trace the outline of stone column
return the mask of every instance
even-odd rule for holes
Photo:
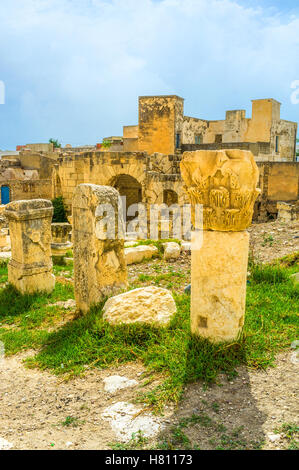
[[[127,288],[127,269],[124,254],[124,228],[122,211],[118,211],[119,193],[112,187],[89,184],[81,184],[74,190],[73,203],[73,240],[75,291],[75,296],[78,309],[85,313],[89,310],[91,306],[100,302],[107,296]],[[118,227],[122,238],[118,238]],[[115,235],[109,231],[115,229]]]
[[[219,151],[206,151],[184,152],[181,164],[181,171],[185,184],[185,189],[190,199],[192,207],[192,222],[195,230],[192,234],[191,271],[191,333],[207,338],[213,342],[232,341],[238,337],[244,325],[249,237],[246,229],[251,223],[255,199],[260,192],[256,187],[258,180],[258,169],[251,152],[239,150],[223,150]],[[195,218],[195,207],[198,204],[202,205],[203,215],[202,225],[200,227]]]
[[[69,240],[69,235],[72,229],[71,224],[67,223],[51,223],[52,241],[51,246],[53,261],[56,262],[63,262],[67,251],[71,249],[73,245]]]
[[[52,273],[51,242],[51,222],[53,214],[53,207],[51,201],[40,199],[33,200],[24,200],[12,202],[6,206],[5,215],[9,222],[9,226],[11,242],[12,256],[11,260],[8,266],[8,281],[18,290],[23,294],[41,291],[51,292],[54,288],[55,284],[55,278]]]

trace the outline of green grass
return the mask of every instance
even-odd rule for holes
[[[207,429],[213,435],[213,439],[209,439],[209,448],[216,450],[254,450],[261,449],[263,442],[252,441],[244,437],[242,427],[234,428],[229,432],[221,422],[215,421],[203,412],[199,414],[192,414],[191,416],[180,419],[179,423],[163,433],[165,435],[157,442],[151,443],[149,439],[145,438],[142,432],[134,433],[130,441],[124,444],[118,442],[109,444],[112,450],[132,450],[143,449],[148,450],[152,449],[171,450],[201,450],[198,442],[195,436],[202,436]],[[191,439],[190,432],[195,425],[197,430]]]
[[[10,330],[0,329],[0,340],[5,342],[6,351],[10,354],[26,348],[41,348],[37,354],[27,360],[28,366],[51,370],[55,374],[75,375],[84,372],[87,366],[106,368],[131,361],[139,360],[143,362],[150,373],[160,373],[165,380],[153,390],[139,395],[139,401],[145,402],[159,412],[168,401],[178,402],[187,383],[199,380],[209,383],[214,382],[219,372],[224,372],[233,378],[237,365],[244,364],[254,368],[265,368],[273,364],[276,353],[290,347],[291,342],[298,338],[299,290],[288,277],[295,266],[280,268],[273,266],[251,266],[251,280],[247,290],[246,320],[243,335],[235,342],[215,345],[204,339],[190,335],[190,295],[177,293],[176,282],[181,281],[181,272],[171,272],[173,286],[173,292],[177,306],[177,312],[169,327],[159,328],[153,325],[137,324],[112,326],[102,320],[102,305],[95,306],[87,315],[69,322],[59,329],[49,333],[42,325],[48,325],[52,314],[55,319],[62,311],[47,304],[73,297],[72,286],[58,283],[52,295],[20,296],[10,287],[0,290],[0,322],[18,326]],[[157,275],[164,277],[157,268]]]
[[[8,260],[0,260],[0,285],[6,282],[7,282],[8,277],[7,274],[7,270]]]
[[[299,427],[297,424],[289,423],[284,423],[280,428],[276,430],[277,433],[281,433],[286,440],[288,441],[288,450],[299,450]]]
[[[77,427],[80,425],[84,424],[84,421],[80,420],[79,419],[79,418],[71,416],[67,416],[65,420],[60,423],[62,426],[67,427]]]
[[[22,350],[39,348],[44,344],[48,337],[48,328],[54,325],[56,321],[62,318],[63,312],[61,307],[50,305],[60,300],[67,300],[73,297],[73,286],[57,283],[54,291],[50,294],[42,293],[31,295],[21,295],[10,285],[0,289],[0,340],[4,342],[5,346],[5,351],[7,355],[14,354]]]

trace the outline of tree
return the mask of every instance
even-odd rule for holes
[[[54,208],[54,212],[53,216],[52,223],[59,223],[68,222],[65,209],[63,198],[61,196],[52,200],[53,208]]]
[[[49,139],[49,143],[52,143],[55,149],[56,148],[61,148],[61,143],[57,140],[59,139],[55,139],[51,138]]]

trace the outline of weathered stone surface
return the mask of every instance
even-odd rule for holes
[[[125,257],[127,265],[138,263],[146,259],[150,259],[154,256],[158,254],[158,250],[157,247],[150,245],[140,245],[138,246],[125,248]]]
[[[0,261],[3,260],[7,260],[11,259],[11,252],[0,252]]]
[[[191,242],[182,242],[182,243],[181,247],[183,251],[187,252],[191,252]]]
[[[0,450],[9,450],[13,448],[14,446],[14,444],[9,442],[6,440],[2,438],[0,438]]]
[[[167,325],[170,321],[176,311],[176,305],[171,293],[165,289],[152,286],[143,288],[139,288],[108,299],[103,310],[104,313],[103,318],[110,323],[114,324],[123,323],[136,323],[134,322],[156,323],[162,325]]]
[[[44,291],[51,292],[55,285],[55,278],[52,272],[52,264],[50,243],[51,241],[51,223],[53,212],[53,207],[51,201],[40,199],[22,201],[15,201],[7,205],[5,210],[5,214],[9,222],[9,227],[11,240],[12,258],[8,266],[8,280],[12,284],[22,293],[32,293],[38,291]]]
[[[258,182],[259,172],[252,153],[244,150],[201,150],[193,152],[184,152],[182,160],[180,164],[182,176],[186,185],[185,189],[190,199],[192,206],[192,222],[195,227],[200,229],[224,231],[240,231],[245,229],[251,224],[255,200],[260,192],[256,187]],[[194,208],[197,203],[203,205],[203,227],[199,226],[195,218]]]
[[[204,231],[202,249],[192,251],[191,270],[192,287],[191,292],[191,329],[193,333],[208,338],[214,342],[235,340],[244,325],[246,289],[249,237],[248,232],[230,232]]]
[[[52,223],[51,226],[52,239],[51,248],[52,252],[52,256],[57,257],[64,257],[69,249],[71,249],[73,245],[69,240],[69,235],[73,227],[68,223]]]
[[[277,219],[281,222],[290,222],[294,220],[299,220],[299,203],[295,204],[291,204],[284,202],[278,202],[277,205],[277,211],[278,211],[277,215]]]
[[[167,260],[175,259],[179,258],[181,252],[181,248],[179,244],[174,242],[168,242],[164,243],[164,259]]]
[[[87,184],[81,184],[74,190],[73,205],[73,239],[75,296],[78,309],[86,313],[93,304],[99,303],[104,297],[127,287],[127,271],[124,253],[124,240],[116,238],[118,234],[118,227],[123,237],[123,224],[122,211],[118,211],[119,193],[112,187]],[[111,209],[107,218],[103,212],[104,204]],[[108,228],[115,227],[115,234],[107,232]]]
[[[133,379],[131,380],[126,377],[115,375],[114,376],[110,376],[106,378],[103,380],[104,384],[104,390],[109,393],[113,394],[119,390],[136,386],[138,383],[137,381]]]
[[[143,436],[147,438],[155,437],[163,428],[163,426],[159,418],[148,413],[142,412],[142,408],[136,408],[133,404],[124,402],[118,402],[106,408],[102,414],[102,418],[110,423],[112,429],[115,433],[118,440],[125,442],[130,441],[132,434],[137,433],[141,431]]]
[[[8,242],[8,237],[6,231],[2,230],[0,230],[0,250],[1,252],[3,247],[4,248],[8,247],[9,243]]]

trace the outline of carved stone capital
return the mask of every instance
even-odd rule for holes
[[[192,206],[192,224],[196,226],[194,205],[199,204],[203,205],[203,229],[207,230],[228,231],[243,231],[251,224],[255,200],[260,192],[257,187],[259,172],[252,153],[248,151],[238,150],[228,150],[210,151],[202,150],[193,152],[184,152],[181,164],[181,173],[185,184],[184,188],[188,195]]]

